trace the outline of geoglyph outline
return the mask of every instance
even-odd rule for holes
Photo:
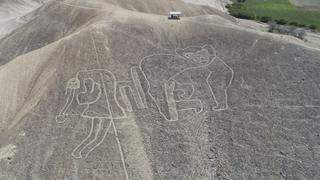
[[[146,56],[140,60],[138,67],[134,66],[130,68],[131,81],[118,81],[112,72],[106,69],[99,69],[81,70],[76,73],[75,77],[67,80],[76,82],[73,87],[68,82],[64,92],[67,96],[65,104],[56,117],[56,123],[63,123],[69,114],[67,112],[75,98],[78,104],[81,104],[76,94],[76,89],[80,89],[79,73],[98,73],[102,77],[102,72],[107,72],[107,74],[112,76],[113,81],[113,99],[117,106],[122,111],[123,115],[119,117],[114,117],[109,100],[110,93],[106,93],[106,86],[104,83],[104,78],[101,77],[102,85],[92,79],[91,80],[98,84],[99,87],[103,87],[103,93],[107,102],[107,106],[110,113],[110,117],[101,117],[97,116],[93,117],[83,114],[87,109],[89,105],[97,101],[102,96],[102,91],[98,96],[94,102],[86,104],[88,106],[81,112],[80,116],[91,119],[91,126],[90,131],[87,137],[81,141],[71,154],[75,158],[83,158],[81,154],[82,150],[88,146],[98,138],[99,133],[103,127],[101,126],[101,122],[106,118],[110,120],[108,126],[103,135],[102,139],[91,149],[86,153],[84,158],[87,158],[89,154],[103,142],[111,127],[113,128],[120,153],[121,159],[127,180],[129,179],[125,164],[124,157],[116,127],[114,123],[114,119],[122,119],[127,118],[127,112],[133,112],[132,105],[130,100],[124,100],[125,96],[127,96],[125,89],[128,88],[132,95],[134,94],[139,97],[134,96],[133,99],[138,108],[148,108],[146,93],[147,93],[157,107],[158,111],[165,120],[170,121],[175,121],[179,120],[178,111],[192,110],[198,114],[204,111],[203,104],[200,99],[191,99],[195,91],[194,85],[190,83],[179,82],[174,79],[180,74],[187,71],[198,68],[204,68],[209,66],[216,60],[221,61],[231,72],[231,77],[225,89],[224,88],[226,108],[224,109],[211,109],[217,111],[227,110],[229,108],[228,103],[228,95],[227,91],[234,79],[234,72],[232,68],[216,55],[215,49],[211,46],[214,51],[214,57],[206,64],[194,67],[190,67],[178,72],[172,76],[165,82],[164,86],[168,89],[168,84],[171,80],[172,86],[170,92],[177,91],[182,92],[182,96],[185,97],[185,91],[182,89],[175,89],[176,84],[187,85],[192,88],[191,94],[181,100],[174,100],[175,105],[181,102],[198,102],[200,105],[200,109],[191,107],[189,108],[176,109],[176,117],[173,119],[167,119],[165,115],[161,112],[158,104],[153,96],[150,92],[150,83],[146,75],[141,66],[143,59],[157,55],[164,55],[177,56],[177,49],[175,50],[176,54],[153,54]],[[93,133],[94,123],[94,119],[98,119],[99,122],[96,131],[94,139],[84,146],[80,151],[80,157],[75,155],[74,151],[82,145],[89,137]],[[209,83],[209,79],[212,73],[211,71],[205,80],[209,87],[212,96],[217,106],[219,105],[216,98]],[[143,89],[141,86],[141,79],[138,74],[138,69],[147,84],[147,88]],[[121,98],[124,103],[126,108],[121,105],[118,100],[118,92],[120,92]],[[201,46],[188,46],[182,50],[192,47],[204,47],[208,45]],[[117,86],[122,83],[132,83],[130,85]],[[166,97],[174,98],[172,93],[170,97],[165,90]],[[137,83],[140,83],[138,88]],[[60,118],[64,120],[62,122]]]
[[[234,70],[226,63],[220,58],[217,55],[217,53],[215,49],[210,45],[204,44],[203,46],[199,46],[191,45],[184,48],[176,48],[175,51],[176,54],[161,53],[148,55],[141,59],[140,64],[139,62],[139,67],[148,85],[147,92],[148,94],[156,105],[159,112],[166,121],[176,121],[180,118],[176,119],[168,119],[164,113],[160,111],[160,108],[157,102],[150,92],[150,83],[142,68],[142,61],[153,56],[162,55],[174,56],[179,55],[178,50],[183,50],[187,49],[191,47],[199,47],[203,48],[207,46],[210,46],[214,51],[214,56],[212,59],[208,59],[211,61],[208,64],[196,66],[197,67],[190,67],[183,70],[175,74],[168,79],[165,83],[166,83],[171,80],[175,80],[175,77],[184,72],[193,69],[199,68],[203,68],[207,67],[217,59],[223,63],[231,72],[231,76],[228,84],[224,91],[225,93],[225,98],[226,108],[222,109],[211,109],[214,111],[221,111],[228,110],[229,106],[228,105],[228,96],[227,91],[228,89],[231,85],[233,81],[234,77]],[[206,81],[210,89],[211,94],[215,101],[217,106],[218,106],[219,103],[218,103],[211,87],[209,84],[208,80],[212,72],[210,72],[210,73],[206,79]],[[194,108],[189,108],[187,109],[180,109],[176,111],[182,111],[192,109]],[[203,106],[202,102],[200,100],[201,105]],[[203,108],[202,109],[199,113],[201,113],[203,109]],[[192,84],[193,90],[194,88]]]

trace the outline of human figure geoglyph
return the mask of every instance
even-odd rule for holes
[[[89,71],[81,71],[77,73],[76,78],[69,79],[67,86],[67,92],[70,91],[66,104],[60,113],[57,117],[57,122],[61,123],[68,115],[68,110],[72,104],[78,104],[81,108],[81,116],[87,118],[91,119],[91,124],[90,131],[86,138],[73,150],[72,155],[75,158],[80,158],[87,157],[91,151],[100,145],[106,136],[110,128],[113,128],[114,124],[113,120],[115,119],[124,118],[125,116],[124,110],[120,107],[118,102],[115,96],[116,90],[116,80],[114,76],[110,71],[104,70],[93,70]]]

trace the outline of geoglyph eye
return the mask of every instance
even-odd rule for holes
[[[208,63],[209,59],[206,57],[202,56],[200,59],[202,64],[203,63],[205,63],[203,64]]]
[[[188,58],[191,58],[192,57],[192,53],[184,53],[183,55]]]

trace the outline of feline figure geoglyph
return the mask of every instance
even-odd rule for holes
[[[149,83],[148,93],[150,94],[157,105],[159,111],[166,120],[173,121],[178,120],[178,111],[181,110],[193,109],[197,112],[200,112],[204,109],[208,109],[219,111],[228,109],[227,98],[227,90],[230,86],[233,79],[233,69],[217,56],[214,48],[208,44],[204,46],[190,46],[184,49],[176,48],[176,54],[155,54],[144,58],[141,62],[140,67]]]

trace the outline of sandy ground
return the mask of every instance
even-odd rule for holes
[[[0,161],[1,159],[5,159],[12,158],[13,157],[15,153],[16,147],[15,145],[10,144],[4,147],[1,147],[0,150]]]
[[[227,9],[225,7],[229,2],[230,4],[230,0],[183,0],[184,2],[196,4],[200,5],[204,5],[212,7],[219,10],[223,12],[227,12]]]
[[[320,34],[318,33],[307,31],[306,36],[304,40],[301,40],[295,37],[287,35],[278,34],[272,33],[268,33],[268,24],[258,22],[254,21],[248,20],[237,19],[238,25],[242,27],[246,28],[250,30],[256,31],[257,33],[261,32],[263,34],[268,34],[274,37],[275,38],[279,38],[286,41],[299,45],[310,48],[311,49],[320,50]]]
[[[261,31],[265,32],[268,31],[268,24],[258,22],[250,20],[238,19],[237,20],[238,25],[246,28],[254,30]]]
[[[6,0],[0,3],[0,39],[15,29],[26,23],[26,21],[21,18],[34,10],[39,7],[40,7],[41,3],[38,2],[33,0],[14,0],[10,1]]]
[[[307,43],[310,43],[308,44],[315,46],[313,47],[317,47],[320,48],[320,33],[308,32],[307,35],[306,40],[307,38]]]

